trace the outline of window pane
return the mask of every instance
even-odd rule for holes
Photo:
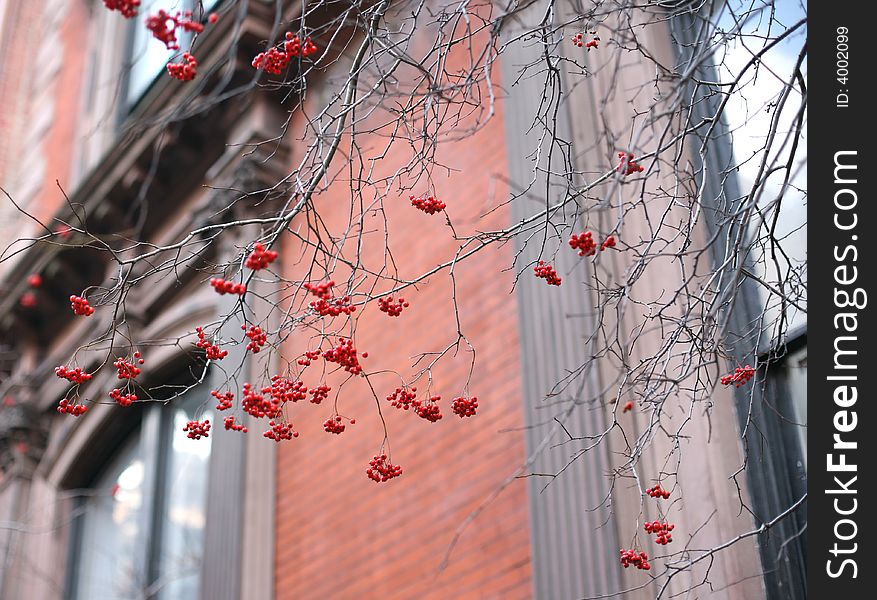
[[[82,535],[78,558],[79,566],[77,597],[81,600],[125,600],[138,597],[145,578],[145,571],[142,562],[136,559],[143,556],[138,551],[142,546],[142,534],[143,487],[145,468],[139,445],[139,436],[135,435],[109,465],[106,471],[96,482],[93,488],[93,496],[86,501],[84,508]]]
[[[806,162],[806,116],[791,171],[776,169],[763,182],[759,205],[764,221],[755,218],[752,235],[758,241],[749,250],[755,273],[763,280],[792,300],[783,304],[782,298],[761,285],[755,286],[765,307],[765,326],[774,342],[781,342],[784,332],[806,324],[807,314],[793,305],[806,308],[807,258],[806,238],[807,216],[806,172],[802,167]],[[741,194],[749,194],[760,173],[763,154],[775,119],[776,137],[767,155],[767,168],[784,165],[789,159],[791,140],[796,134],[796,122],[803,98],[799,86],[793,85],[780,115],[776,115],[778,102],[792,75],[805,31],[800,31],[772,48],[758,62],[759,68],[749,69],[739,82],[737,90],[728,99],[724,115],[732,132],[733,153],[739,168],[736,172],[741,186]],[[801,3],[789,2],[763,5],[757,10],[743,0],[733,0],[723,5],[719,26],[725,32],[736,30],[741,15],[751,11],[758,17],[739,25],[741,32],[720,49],[717,59],[721,62],[719,76],[728,85],[742,73],[745,66],[773,35],[777,22],[791,24],[806,16]],[[782,331],[776,330],[781,310],[787,312]],[[807,80],[806,60],[802,66],[803,78]],[[789,175],[788,187],[784,188],[784,178]]]
[[[186,0],[143,0],[139,14],[133,26],[133,41],[127,98],[128,106],[134,105],[150,85],[165,69],[166,64],[175,53],[167,50],[164,44],[154,38],[145,25],[145,20],[147,16],[155,14],[160,8],[170,13],[180,10],[185,10],[187,4]],[[179,39],[180,46],[184,46],[184,39]]]
[[[165,494],[165,504],[161,528],[161,542],[158,554],[160,566],[161,600],[190,600],[199,596],[201,561],[202,563],[211,437],[195,440],[188,438],[183,429],[188,421],[209,419],[211,415],[200,410],[203,404],[196,398],[182,404],[173,405],[165,447],[169,449],[167,468],[164,484]]]
[[[784,366],[786,380],[789,391],[791,407],[793,412],[789,418],[793,420],[798,432],[798,437],[802,450],[801,454],[805,471],[807,467],[807,437],[806,433],[807,419],[807,348],[805,347],[786,358]]]

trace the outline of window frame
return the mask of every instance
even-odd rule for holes
[[[759,335],[737,335],[733,332],[746,332],[760,313],[764,298],[757,285],[747,277],[740,282],[737,299],[729,316],[729,327],[724,340],[737,364],[756,364],[760,367],[751,386],[734,389],[740,433],[747,432],[742,440],[746,453],[746,477],[751,513],[756,526],[761,526],[797,502],[806,491],[806,468],[802,479],[794,474],[792,467],[806,462],[798,433],[790,430],[788,420],[777,407],[791,408],[789,389],[781,373],[781,356],[787,356],[794,343],[797,349],[806,348],[806,324],[797,332],[787,332],[786,339],[776,341],[774,348],[767,351],[752,348]],[[802,600],[807,597],[806,508],[805,502],[796,512],[757,535],[766,600]],[[707,152],[697,170],[700,184],[704,172],[708,174],[703,181],[702,202],[709,234],[718,230],[723,198],[741,198],[726,121],[723,114],[715,126],[713,139],[706,140]],[[700,26],[710,18],[711,3],[694,8],[690,2],[681,2],[669,15],[668,21],[679,65],[688,64],[690,51],[708,32]],[[704,82],[697,90],[692,88],[691,122],[699,122],[715,114],[719,105],[717,95],[708,93]],[[713,266],[723,269],[724,237],[718,234],[713,250]],[[700,82],[718,81],[712,65],[701,64],[697,68]],[[695,153],[691,160],[701,160]]]
[[[118,124],[122,125],[144,99],[166,71],[164,65],[144,82],[142,89],[133,97],[131,92],[132,76],[138,58],[134,56],[138,31],[145,31],[145,18],[149,13],[146,8],[141,7],[137,17],[125,22],[124,58],[121,65],[123,71],[117,112]],[[197,11],[202,7],[204,15],[221,7],[225,0],[169,0],[179,5],[171,10],[192,10],[194,15],[200,14]],[[168,61],[180,56],[185,51],[192,40],[192,33],[182,32],[179,37],[180,51],[166,51]],[[160,49],[158,39],[153,43],[150,35],[146,35],[147,49]]]
[[[75,500],[68,547],[65,580],[65,597],[84,600],[81,596],[82,548],[85,533],[84,528],[89,503],[96,485],[107,473],[115,458],[125,451],[133,436],[139,437],[136,444],[144,462],[143,501],[135,552],[135,562],[145,566],[141,574],[145,577],[147,598],[161,598],[161,588],[155,591],[148,590],[161,578],[161,567],[164,521],[167,515],[168,501],[167,495],[169,470],[172,452],[173,419],[176,409],[183,407],[195,409],[200,419],[212,417],[204,384],[192,388],[182,396],[168,403],[156,402],[144,403],[139,409],[139,414],[122,423],[124,433],[118,434],[113,441],[107,443],[99,464],[88,476],[85,488],[88,492],[78,495]],[[203,509],[206,516],[208,510],[212,483],[211,477],[214,455],[211,440],[207,440],[211,445],[205,489]],[[199,594],[203,583],[202,578],[203,568],[199,566]],[[206,528],[201,561],[203,565],[206,548]],[[192,440],[192,443],[204,443],[205,440]]]

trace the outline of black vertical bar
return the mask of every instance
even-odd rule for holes
[[[869,387],[863,384],[871,367],[867,331],[873,331],[868,298],[873,291],[872,196],[865,191],[870,177],[872,155],[864,138],[873,121],[868,114],[873,100],[866,93],[865,84],[873,77],[871,44],[872,28],[857,4],[816,2],[809,5],[808,56],[809,107],[808,140],[809,301],[808,332],[808,472],[808,584],[811,598],[873,598],[873,590],[866,590],[873,554],[869,513],[874,505],[874,487],[868,485],[871,449],[873,404]]]

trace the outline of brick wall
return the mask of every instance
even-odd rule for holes
[[[513,272],[499,272],[512,264],[512,246],[488,248],[457,266],[455,273],[461,327],[478,352],[469,392],[479,398],[478,416],[462,420],[450,411],[451,400],[462,393],[472,359],[463,346],[457,356],[442,359],[433,373],[434,393],[442,394],[443,419],[434,424],[389,406],[384,397],[415,372],[410,358],[421,352],[442,350],[457,339],[451,280],[446,270],[402,294],[412,304],[399,318],[390,318],[371,304],[358,314],[356,346],[370,355],[362,361],[367,371],[396,370],[368,377],[375,393],[361,377],[346,382],[339,397],[339,412],[357,421],[338,437],[321,431],[321,423],[332,414],[332,399],[318,407],[306,406],[291,417],[301,437],[279,446],[277,484],[276,597],[281,599],[326,598],[531,598],[530,550],[526,485],[516,479],[466,527],[444,571],[438,569],[457,529],[465,524],[468,516],[496,491],[525,459],[516,300],[511,292]],[[431,186],[419,181],[413,191],[433,192],[445,202],[458,233],[507,227],[512,217],[504,205],[480,221],[478,216],[504,202],[508,192],[500,177],[507,169],[501,110],[476,136],[441,146],[436,160],[454,171],[449,175],[435,168]],[[408,194],[391,190],[384,204],[392,262],[384,254],[384,219],[366,216],[360,259],[374,269],[397,270],[401,278],[413,277],[452,257],[458,247],[442,215],[428,216],[409,205]],[[352,194],[342,169],[329,190],[315,197],[330,232],[346,231]],[[368,461],[379,452],[384,434],[376,401],[387,424],[392,461],[405,469],[399,478],[378,485],[365,476]],[[284,257],[290,278],[301,280],[312,256],[295,240],[287,239]],[[398,144],[378,164],[373,180],[391,173],[410,159],[408,144]],[[360,139],[365,156],[376,156],[387,140],[376,137]],[[308,344],[307,336],[293,337],[285,356],[290,361]],[[344,256],[353,257],[355,241],[346,243]],[[303,379],[311,386],[320,382],[307,371]],[[329,377],[334,393],[341,379]],[[316,267],[310,277],[320,279],[323,273]],[[417,388],[425,392],[425,380]]]
[[[73,193],[71,175],[78,142],[76,128],[80,112],[85,67],[89,13],[87,3],[64,0],[49,0],[45,2],[12,1],[4,7],[0,27],[0,127],[3,142],[0,148],[0,183],[20,207],[46,222],[66,201],[55,180],[69,193]],[[31,232],[37,229],[31,220],[23,215],[4,197],[0,205],[0,239],[7,241],[19,237],[21,231]],[[0,265],[0,273],[10,267],[10,261]]]

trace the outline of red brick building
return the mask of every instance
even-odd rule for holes
[[[540,255],[520,240],[486,248],[448,273],[427,277],[403,292],[410,305],[396,321],[365,307],[356,328],[356,343],[378,374],[349,379],[330,374],[324,381],[342,391],[334,408],[327,403],[296,412],[297,439],[275,445],[252,419],[248,436],[214,427],[208,440],[189,440],[181,428],[189,419],[218,418],[209,390],[261,380],[308,348],[308,337],[284,336],[276,355],[252,357],[238,344],[220,365],[240,364],[239,370],[205,369],[193,351],[196,327],[228,315],[235,302],[210,290],[211,267],[232,262],[260,231],[257,221],[284,200],[280,182],[302,161],[308,124],[303,115],[318,111],[335,76],[344,74],[354,49],[310,81],[303,110],[294,111],[283,91],[257,82],[250,60],[276,35],[274,2],[202,2],[222,15],[196,42],[200,77],[186,86],[161,73],[167,56],[146,45],[142,28],[91,0],[8,1],[0,7],[0,147],[0,239],[7,250],[0,265],[0,420],[0,596],[11,599],[191,598],[218,599],[309,598],[577,598],[625,591],[623,598],[653,598],[663,582],[618,567],[618,547],[627,547],[641,509],[638,482],[622,478],[607,507],[608,473],[620,467],[627,439],[646,428],[649,416],[635,412],[613,429],[617,404],[574,400],[598,395],[617,369],[609,358],[582,378],[568,403],[546,409],[542,401],[559,379],[587,359],[596,298],[584,293],[588,271],[573,253],[556,258],[565,284],[555,290],[520,272]],[[459,238],[508,227],[532,214],[532,198],[508,199],[532,177],[533,134],[526,127],[541,94],[538,81],[514,80],[534,49],[511,45],[491,74],[498,96],[490,116],[467,114],[475,132],[437,147],[428,190],[446,202],[456,228],[411,208],[406,195],[383,206],[388,244],[344,245],[334,278],[345,279],[345,259],[375,270],[392,269],[400,281],[418,277],[461,248]],[[744,459],[733,392],[717,388],[710,414],[691,415],[690,434],[703,437],[673,477],[675,534],[698,548],[710,548],[756,529],[759,521],[737,509],[752,480],[730,478]],[[143,380],[155,391],[152,400],[123,409],[104,399],[115,372],[104,368],[82,393],[94,402],[80,419],[55,411],[70,386],[51,372],[74,357],[88,370],[100,364],[101,352],[138,340],[144,345]],[[315,240],[300,220],[279,243],[278,277],[250,281],[252,322],[278,323],[284,282],[308,279],[314,265],[302,259]],[[698,598],[780,598],[765,578],[755,535],[728,548],[709,570],[710,589]],[[162,246],[198,231],[249,219],[254,222],[207,235],[191,268],[148,274],[124,261],[143,249],[120,249],[117,262],[89,245],[128,236]],[[460,343],[430,374],[430,389],[442,394],[445,417],[432,425],[407,412],[374,405],[417,368],[412,357]],[[617,83],[596,78],[591,88],[573,87],[560,122],[583,171],[597,172],[606,159],[590,142],[598,99]],[[347,232],[352,193],[342,160],[318,195],[325,232]],[[383,133],[377,124],[359,143],[379,158],[370,165],[374,179],[388,182],[414,150],[398,144],[381,154]],[[558,473],[582,445],[569,445],[553,419],[561,413],[567,428],[588,436],[611,428],[604,446],[575,462],[551,483],[522,473]],[[404,476],[378,486],[364,475],[369,459],[381,450],[384,434]],[[125,302],[122,341],[103,335],[119,319],[112,291],[121,273],[146,279]],[[647,42],[668,62],[675,60],[671,25],[659,20],[646,29]],[[92,286],[97,313],[85,320],[71,315],[65,298]],[[479,397],[477,417],[460,420],[449,411],[450,399],[463,393]],[[669,442],[658,441],[641,457],[642,473],[660,473]],[[321,424],[335,412],[356,420],[339,437],[324,434]],[[636,96],[602,119],[625,130],[628,108],[650,101]],[[706,564],[669,584],[673,593],[696,586]],[[631,63],[623,81],[649,80],[649,66]],[[223,338],[240,337],[240,321],[230,319],[218,326]],[[633,214],[627,235],[648,234],[648,222]],[[625,257],[612,254],[605,273],[624,273]],[[280,3],[285,23],[299,18],[296,3]],[[468,57],[451,52],[446,70],[464,67]],[[643,287],[660,290],[661,275],[647,275]],[[658,351],[661,336],[651,336],[641,353]],[[785,564],[783,577],[800,577],[799,566]],[[291,116],[286,137],[267,147]],[[30,274],[40,274],[41,286],[27,287]],[[636,322],[636,315],[620,315],[620,326]],[[29,292],[37,305],[21,303]]]

